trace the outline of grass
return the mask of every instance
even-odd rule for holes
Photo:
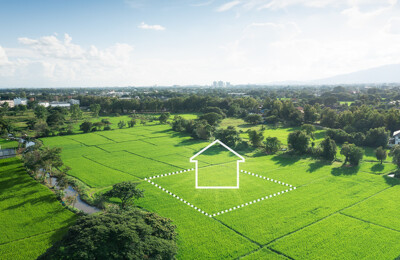
[[[339,214],[335,215],[321,221],[309,227],[307,227],[293,234],[287,236],[271,244],[271,248],[283,252],[287,255],[295,259],[390,259],[394,259],[399,255],[400,245],[397,241],[400,239],[400,232],[391,230]]]
[[[223,190],[219,189],[196,189],[195,184],[194,171],[191,172],[168,176],[155,179],[154,182],[210,214],[212,214],[255,200],[260,199],[265,196],[279,192],[288,188],[282,185],[243,173],[240,174],[240,188]],[[225,182],[223,183],[208,182],[207,185],[214,186],[236,186],[236,176],[225,176]],[[203,170],[209,168],[209,167],[199,169],[199,173]],[[199,185],[206,185],[199,180]]]
[[[18,142],[16,141],[7,140],[3,139],[0,139],[0,147],[1,149],[14,148],[18,147]]]
[[[94,193],[108,189],[112,184],[125,180],[139,181],[145,192],[145,197],[137,201],[138,206],[172,219],[177,228],[179,252],[178,259],[211,259],[236,258],[244,255],[246,259],[282,259],[286,256],[305,259],[309,258],[338,259],[341,253],[347,259],[368,257],[381,258],[394,258],[400,254],[397,244],[400,222],[395,220],[399,212],[396,202],[400,192],[397,185],[400,181],[384,176],[396,168],[389,162],[382,164],[373,159],[373,149],[366,149],[366,159],[357,167],[343,167],[341,162],[331,164],[305,156],[267,155],[260,153],[250,153],[245,156],[246,162],[240,164],[241,169],[296,186],[296,190],[271,198],[210,218],[144,180],[145,177],[155,176],[194,167],[188,159],[210,143],[191,140],[190,136],[172,132],[169,125],[154,124],[124,129],[71,136],[44,138],[44,144],[63,147],[62,155],[66,164],[72,168],[71,174],[91,186]],[[283,190],[282,185],[240,172],[240,189],[204,190],[195,189],[194,170],[152,180],[157,184],[205,211],[212,214],[240,205]],[[236,157],[216,146],[199,156],[199,180],[206,185],[232,185],[235,181]],[[285,144],[289,133],[299,128],[266,127],[264,136],[276,136]],[[242,119],[224,119],[221,126],[235,125],[243,131],[260,127],[245,124]],[[324,131],[320,130],[315,133],[316,144],[324,138]],[[374,231],[377,238],[368,239]]]
[[[50,190],[33,179],[25,172],[21,162],[18,158],[0,159],[0,223],[2,223],[0,241],[0,258],[5,259],[12,259],[21,258],[35,259],[47,249],[55,241],[65,232],[65,228],[74,223],[76,216],[71,212],[62,207],[54,195]]]
[[[348,215],[373,223],[381,225],[400,231],[400,220],[398,216],[400,216],[400,208],[398,205],[398,197],[400,193],[400,186],[395,186],[390,188],[368,200],[367,200],[344,211],[343,212]]]

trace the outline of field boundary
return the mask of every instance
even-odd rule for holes
[[[369,224],[381,227],[387,229],[397,232],[400,232],[400,230],[398,230],[385,226],[379,224],[366,220],[350,215],[342,212],[340,212],[338,213],[344,216],[358,220]]]
[[[164,162],[157,160],[153,158],[148,157],[141,155],[135,153],[130,151],[125,150],[121,150],[123,151],[137,156],[140,157],[151,160],[157,162],[171,166],[182,169],[184,169],[184,168],[179,166]]]
[[[110,169],[121,172],[122,173],[124,173],[135,177],[141,180],[142,178],[130,173],[114,168],[103,164],[92,159],[87,157],[84,155],[82,155],[82,157],[95,163]]]
[[[206,216],[211,217],[215,217],[223,214],[228,213],[241,208],[252,205],[259,202],[276,197],[285,193],[296,190],[296,188],[292,185],[257,174],[249,172],[242,170],[240,170],[241,173],[250,175],[260,179],[273,182],[287,187],[287,189],[271,194],[246,202],[244,202],[236,206],[231,207],[227,209],[222,210],[215,213],[209,213],[199,208],[193,204],[187,201],[175,194],[166,189],[152,180],[163,177],[167,177],[173,175],[187,172],[195,170],[192,167],[191,169],[179,170],[175,172],[171,172],[163,174],[156,175],[144,178],[144,180],[175,198],[179,200],[185,204],[193,208]]]
[[[60,231],[58,230],[68,229],[68,225],[67,227],[63,227],[56,229],[51,230],[36,234],[21,238],[6,242],[2,243],[0,243],[0,246],[6,245],[11,243],[21,241],[27,239],[28,239],[45,234],[47,234],[53,232]]]
[[[393,187],[394,186],[388,187],[387,187],[383,189],[352,204],[329,214],[311,223],[305,225],[297,229],[280,236],[274,239],[263,245],[261,246],[269,249],[269,245],[285,237],[295,233],[322,221],[336,214],[342,214],[341,211],[350,208],[363,202],[364,201],[369,199]],[[259,250],[260,249],[257,249],[238,257],[237,259],[239,259],[243,257]]]

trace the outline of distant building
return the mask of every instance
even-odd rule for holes
[[[38,102],[38,105],[41,106],[46,107],[46,108],[50,106],[50,103],[48,102]]]
[[[50,107],[63,107],[68,108],[72,105],[71,104],[66,102],[61,102],[55,101],[50,103]]]
[[[216,81],[213,82],[213,87],[218,87],[222,88],[223,87],[227,87],[231,86],[230,82]]]
[[[14,106],[23,105],[27,105],[27,99],[25,98],[16,98],[12,101],[14,101]]]
[[[80,105],[80,100],[73,99],[69,99],[68,102],[72,105]]]
[[[389,146],[397,145],[400,144],[400,130],[396,131],[393,134],[392,138],[389,139]]]
[[[8,103],[9,108],[13,108],[14,106],[14,101],[12,100],[0,100],[0,104],[2,107],[4,103]]]
[[[299,106],[295,108],[302,113],[304,113],[304,111],[303,107]]]

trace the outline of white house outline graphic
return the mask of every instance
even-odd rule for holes
[[[194,155],[194,156],[190,158],[190,162],[194,162],[195,164],[195,183],[196,189],[239,189],[239,163],[241,162],[245,162],[245,161],[244,157],[243,157],[232,149],[219,140],[218,139],[213,142]],[[216,143],[220,144],[221,145],[240,158],[240,160],[237,160],[237,179],[236,186],[198,186],[198,160],[194,160],[197,156],[201,154]]]

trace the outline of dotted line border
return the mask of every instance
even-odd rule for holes
[[[211,218],[217,216],[251,205],[283,194],[297,189],[292,185],[257,174],[243,170],[240,171],[241,173],[250,175],[256,177],[258,177],[264,180],[271,181],[278,184],[289,187],[288,189],[272,194],[241,204],[228,209],[223,210],[213,214],[208,213],[189,202],[180,197],[157,184],[152,181],[152,179],[160,178],[182,173],[183,173],[195,170],[192,167],[191,169],[187,169],[169,173],[165,174],[158,175],[146,178],[144,180],[177,199],[202,214]]]

